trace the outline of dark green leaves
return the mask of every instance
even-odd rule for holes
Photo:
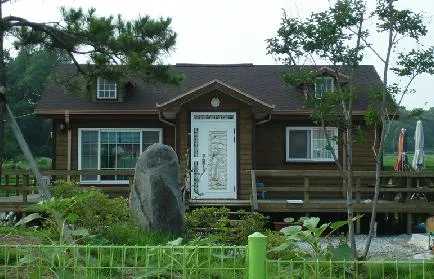
[[[268,54],[276,55],[286,63],[291,65],[298,64],[302,61],[311,60],[316,58],[320,58],[334,62],[331,64],[344,64],[349,60],[356,64],[361,61],[362,56],[353,50],[352,41],[358,26],[363,19],[363,15],[365,8],[363,1],[345,0],[337,2],[335,6],[328,10],[318,13],[313,13],[309,19],[302,21],[295,18],[289,18],[284,11],[282,21],[276,37],[267,40],[268,45],[267,48]],[[366,33],[361,34],[366,36]]]
[[[377,0],[377,6],[375,11],[375,15],[379,18],[380,22],[377,23],[377,27],[380,32],[384,31],[388,31],[391,29],[398,34],[404,36],[408,36],[417,40],[419,37],[427,35],[427,31],[426,27],[423,23],[423,19],[420,14],[416,14],[411,11],[406,9],[402,10],[397,10],[394,3],[398,0]]]
[[[170,27],[171,19],[153,19],[148,16],[141,17],[132,21],[126,21],[120,16],[99,17],[95,15],[95,10],[91,9],[86,12],[81,9],[71,9],[61,8],[62,20],[57,23],[42,23],[30,22],[25,19],[11,16],[1,19],[4,25],[9,27],[9,31],[13,31],[16,38],[15,44],[17,48],[28,45],[34,45],[43,46],[49,49],[57,49],[66,50],[69,55],[78,68],[80,73],[93,79],[98,76],[117,81],[137,75],[147,81],[159,81],[169,83],[176,83],[182,78],[170,72],[168,66],[164,66],[161,60],[163,56],[168,54],[174,47],[176,39],[176,34]],[[83,60],[83,56],[91,67],[84,67],[79,63]]]

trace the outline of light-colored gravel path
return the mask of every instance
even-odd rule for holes
[[[378,236],[373,238],[369,251],[368,258],[372,260],[424,260],[433,259],[434,256],[429,249],[428,234],[414,234],[410,235],[402,234],[404,235],[386,236]],[[367,235],[356,235],[356,244],[360,255],[362,250],[363,250]],[[339,237],[332,237],[331,240],[334,245],[339,243]],[[299,245],[304,249],[307,247],[304,245]]]

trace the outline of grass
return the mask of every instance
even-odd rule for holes
[[[30,169],[29,163],[25,160],[8,160],[4,162],[3,161],[2,168],[7,169],[26,169],[24,170]],[[47,157],[40,157],[35,159],[39,169],[44,170],[48,170],[52,169],[52,159]]]
[[[385,154],[383,157],[383,169],[386,170],[393,170],[396,159],[396,154]],[[431,154],[425,154],[425,167],[423,171],[434,171],[434,154],[430,153]],[[414,152],[407,152],[407,156],[410,167],[413,159]]]
[[[374,278],[382,279],[389,278],[412,278],[416,279],[423,278],[434,278],[434,261],[428,261],[425,262],[417,261],[400,262],[396,261],[371,261],[357,262],[345,261],[280,261],[268,261],[268,278],[327,278],[331,279],[338,278]]]

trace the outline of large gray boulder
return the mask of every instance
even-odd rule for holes
[[[141,227],[153,231],[169,233],[179,237],[184,234],[184,206],[182,202],[178,159],[174,150],[169,146],[157,143],[152,145],[144,152],[140,156],[136,164],[134,179],[131,189],[129,202],[132,210],[137,213],[138,223]]]

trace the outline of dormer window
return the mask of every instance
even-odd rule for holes
[[[315,83],[315,98],[317,98],[319,99],[326,95],[329,91],[330,92],[334,90],[334,81],[333,77],[317,77]]]
[[[97,79],[97,99],[117,99],[117,86],[116,82],[109,81],[103,78],[99,77]]]

